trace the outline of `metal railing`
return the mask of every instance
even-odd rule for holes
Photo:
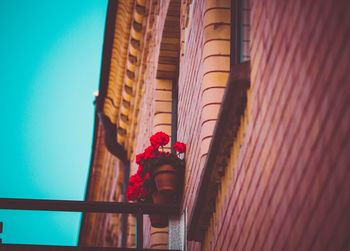
[[[82,212],[105,213],[111,213],[132,214],[136,215],[136,250],[150,250],[152,249],[143,249],[143,215],[148,214],[177,215],[179,211],[178,207],[173,205],[157,205],[146,203],[136,203],[114,202],[84,201],[62,200],[51,200],[23,199],[0,198],[0,209],[21,210],[57,211],[72,212]],[[132,248],[119,248],[93,247],[71,246],[59,246],[37,245],[9,244],[0,243],[0,249],[6,247],[4,250],[8,251],[17,250],[83,250],[135,250]],[[2,223],[0,223],[0,234],[2,229]]]

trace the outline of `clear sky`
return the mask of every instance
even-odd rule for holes
[[[92,93],[98,89],[107,0],[61,0],[57,1],[37,0],[1,0],[0,5],[0,105],[1,112],[0,135],[0,198],[74,199],[72,200],[83,200],[87,181],[93,132],[93,118],[94,110]],[[49,244],[76,245],[81,215],[77,213],[31,212],[0,210],[0,221],[4,222],[3,232],[0,236],[4,243],[26,243]]]

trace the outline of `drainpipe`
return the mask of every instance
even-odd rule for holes
[[[118,143],[116,139],[117,135],[117,130],[118,130],[116,125],[112,123],[108,116],[107,116],[101,112],[99,112],[98,115],[99,118],[101,123],[102,123],[105,130],[104,131],[104,139],[105,145],[108,151],[122,161],[124,165],[124,167],[130,165],[130,163],[127,156],[127,153],[123,147],[123,146]]]

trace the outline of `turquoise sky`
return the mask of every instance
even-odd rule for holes
[[[92,93],[98,88],[107,0],[61,0],[57,1],[37,0],[2,0],[0,4],[0,105],[1,109],[0,138],[0,197],[83,200],[87,180],[93,132],[93,118],[94,110]],[[31,212],[0,210],[0,221],[4,221],[4,230],[0,236],[4,243],[26,243],[49,244],[76,245],[81,215],[77,213],[39,212]]]

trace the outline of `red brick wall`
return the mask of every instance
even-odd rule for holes
[[[251,52],[252,82],[249,100],[250,117],[238,157],[234,169],[234,173],[222,205],[223,215],[215,223],[218,227],[206,249],[220,250],[350,250],[350,154],[350,74],[349,70],[350,48],[350,5],[348,1],[332,1],[271,0],[267,1],[252,1],[251,24]]]
[[[203,45],[203,23],[202,14],[203,4],[198,1],[194,1],[193,12],[190,22],[196,24],[187,26],[189,34],[188,39],[185,43],[185,53],[180,60],[180,71],[178,84],[179,86],[178,117],[178,140],[186,143],[187,145],[186,165],[185,200],[184,205],[192,204],[196,189],[198,185],[198,179],[201,172],[201,165],[199,156],[201,143],[200,141],[201,127],[201,88],[203,75],[201,66],[202,62]]]
[[[193,1],[192,5],[193,11],[189,18],[191,22],[186,29],[188,39],[184,41],[185,51],[180,60],[179,88],[178,115],[178,140],[187,143],[186,164],[186,169],[184,193],[184,201],[183,206],[189,209],[190,213],[192,209],[194,200],[198,186],[199,178],[204,164],[201,160],[200,156],[201,148],[201,111],[202,107],[201,100],[201,90],[203,74],[202,62],[203,46],[203,1]],[[189,247],[196,247],[199,243],[189,243]]]
[[[209,145],[211,141],[227,79],[230,65],[229,61],[230,57],[230,0],[224,0],[214,1],[212,0],[197,0],[193,1],[184,1],[182,7],[188,13],[187,18],[189,20],[183,22],[182,38],[183,40],[183,53],[180,59],[180,63],[178,87],[179,92],[178,109],[178,140],[187,143],[185,182],[183,208],[187,209],[189,218],[193,217],[193,208],[198,189],[199,183],[207,156]],[[189,250],[200,250],[200,244],[196,242],[187,242]]]

